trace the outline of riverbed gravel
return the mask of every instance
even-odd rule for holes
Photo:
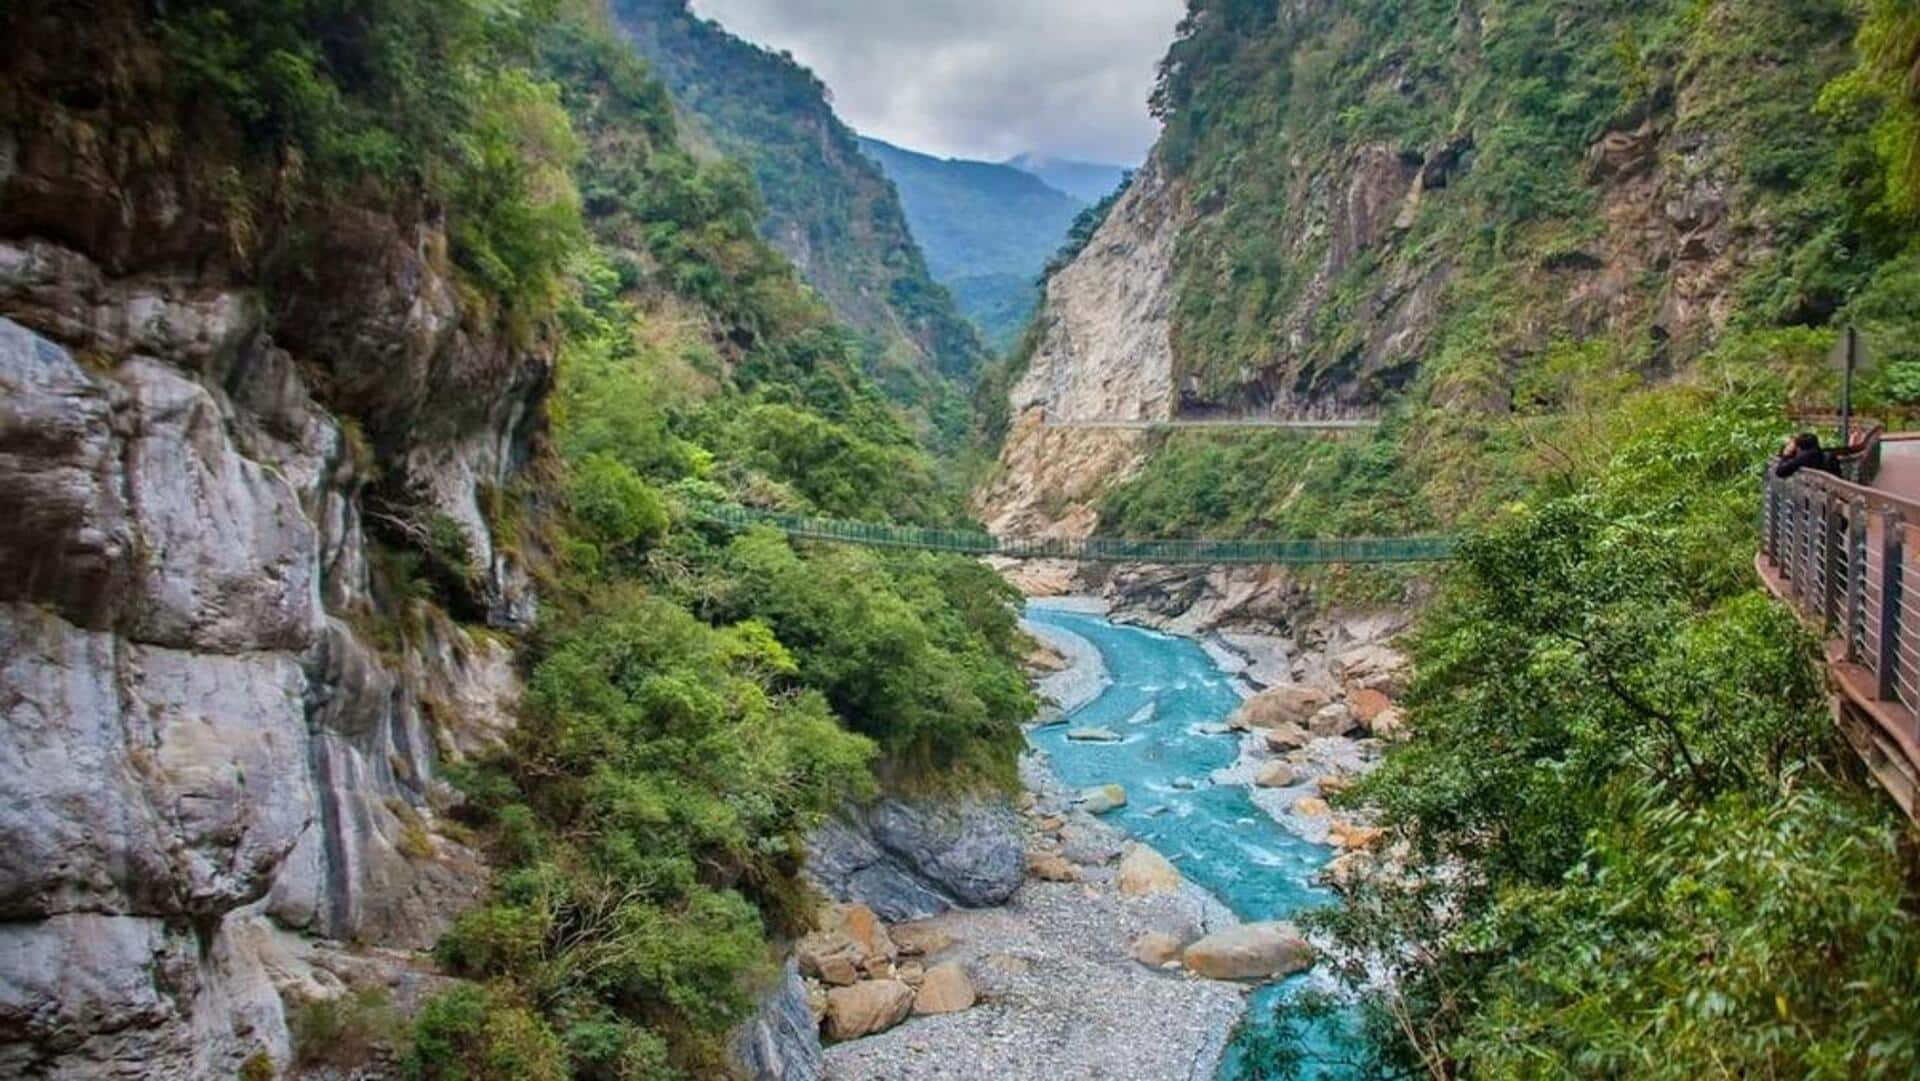
[[[1184,941],[1233,922],[1231,913],[1193,886],[1181,893],[1123,898],[1115,887],[1113,864],[1079,867],[1084,881],[1066,884],[1029,880],[1008,904],[996,908],[956,911],[916,924],[953,936],[953,944],[928,961],[957,961],[967,968],[982,1001],[963,1013],[914,1018],[889,1032],[827,1048],[825,1077],[833,1081],[1106,1081],[1203,1081],[1213,1076],[1229,1035],[1244,1007],[1243,987],[1191,977],[1178,970],[1153,970],[1131,959],[1131,945],[1142,934],[1162,930]],[[1057,810],[1064,793],[1042,781],[1037,811]],[[1107,831],[1116,852],[1125,837],[1083,815],[1069,813],[1078,828]],[[1028,778],[1044,777],[1044,767],[1032,759],[1022,767]]]

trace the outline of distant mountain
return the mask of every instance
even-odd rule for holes
[[[1004,348],[1017,338],[1038,299],[1036,279],[1085,204],[1027,172],[1002,164],[934,157],[863,136],[861,146],[895,184],[910,225],[935,279],[948,287],[961,311],[974,320],[996,347]]]
[[[1088,204],[1099,202],[1114,191],[1130,169],[1119,165],[1075,161],[1026,152],[1008,160],[1003,164],[1038,177],[1056,189],[1063,191]]]
[[[767,204],[760,230],[768,241],[791,259],[839,317],[870,341],[870,371],[892,396],[933,416],[954,416],[954,400],[962,399],[988,354],[973,328],[929,275],[892,186],[831,108],[825,85],[788,55],[759,48],[688,10],[687,0],[610,0],[614,20],[663,81],[699,131],[723,153],[747,163]]]

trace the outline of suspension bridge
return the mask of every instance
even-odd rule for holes
[[[793,538],[885,548],[926,550],[976,556],[1079,561],[1217,565],[1404,563],[1443,561],[1451,558],[1457,541],[1451,536],[1372,537],[1335,539],[1149,540],[1098,537],[1082,539],[1004,537],[981,531],[938,529],[807,516],[733,505],[695,502],[688,508],[697,519],[731,528],[772,527]]]
[[[1269,429],[1330,432],[1367,431],[1381,427],[1381,418],[1355,415],[1349,416],[1309,417],[1261,413],[1238,415],[1203,416],[1178,416],[1167,418],[1069,417],[1048,411],[1043,414],[1043,427],[1055,428],[1106,430],[1204,430]]]

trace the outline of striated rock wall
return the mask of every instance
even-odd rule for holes
[[[520,688],[510,647],[475,624],[512,632],[534,617],[531,582],[481,508],[529,458],[551,369],[547,351],[474,324],[455,287],[437,222],[359,210],[301,223],[314,258],[295,267],[235,258],[193,173],[116,156],[125,144],[25,123],[0,134],[0,508],[0,940],[0,1075],[12,1077],[232,1077],[254,1053],[287,1060],[286,993],[325,993],[366,963],[329,965],[312,942],[422,948],[486,883],[476,855],[436,829],[455,796],[438,777],[441,763],[497,741],[510,725]],[[379,563],[398,554],[436,568],[451,614],[382,585]]]
[[[789,958],[778,984],[761,1002],[759,1010],[736,1034],[732,1049],[735,1061],[748,1076],[759,1081],[820,1081],[824,1066],[819,1024],[810,1007],[806,984],[801,980],[797,962]]]
[[[863,808],[850,808],[814,832],[808,844],[808,874],[834,899],[865,904],[887,921],[915,920],[955,908],[998,905],[1011,897],[1024,878],[1024,847],[1018,818],[1004,799],[982,797],[910,802],[889,798]]]

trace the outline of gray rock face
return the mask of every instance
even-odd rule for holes
[[[435,777],[441,760],[494,747],[510,727],[520,691],[510,649],[425,608],[408,614],[409,633],[377,643],[362,629],[403,615],[379,609],[369,570],[366,503],[371,474],[383,474],[382,513],[420,523],[442,516],[468,532],[479,565],[466,615],[511,628],[531,619],[533,598],[523,570],[499,553],[478,510],[481,488],[504,483],[523,456],[547,364],[452,328],[432,333],[342,311],[326,326],[290,323],[295,339],[275,341],[259,293],[203,283],[190,268],[117,278],[80,251],[0,232],[0,500],[0,864],[0,1075],[31,1077],[231,1077],[256,1052],[286,1062],[289,1041],[278,988],[293,977],[285,930],[382,946],[423,947],[485,887],[477,857],[436,830],[452,792]],[[309,389],[315,372],[353,352],[329,348],[331,334],[390,346],[385,361],[425,375],[378,414],[393,425],[371,449],[352,446],[335,409]],[[409,280],[374,274],[351,294],[378,311],[410,310],[419,296],[453,296],[442,269],[416,259]],[[373,222],[355,244],[413,246],[395,224]],[[334,269],[351,277],[388,264],[366,259]],[[381,387],[350,381],[364,408]]]
[[[737,1066],[753,1081],[820,1081],[823,1069],[823,1053],[818,1026],[809,1008],[805,986],[800,978],[796,962],[788,960],[780,983],[763,999],[755,1016],[736,1033],[732,1047]]]
[[[0,1047],[0,1075],[24,1078],[211,1078],[236,1076],[240,1046],[264,1051],[283,1062],[289,1051],[280,999],[260,961],[218,934],[203,940],[186,927],[149,917],[72,913],[33,922],[0,924],[0,1029],[8,1038]]]
[[[1146,162],[1079,256],[1049,280],[1037,330],[1039,339],[1026,372],[1009,394],[1010,427],[1001,454],[1002,469],[976,502],[989,528],[999,534],[1085,537],[1097,523],[1097,504],[1106,487],[1136,470],[1152,446],[1146,431],[1063,427],[1048,420],[1165,419],[1173,414],[1177,401],[1171,327],[1174,305],[1173,258],[1181,224],[1189,214],[1184,186],[1153,157]]]
[[[865,903],[888,922],[925,918],[958,906],[977,907],[1001,903],[1014,894],[1024,877],[1024,847],[1017,817],[1005,801],[971,798],[949,803],[911,804],[890,798],[863,809],[849,810],[817,831],[809,840],[808,872],[836,900]]]

